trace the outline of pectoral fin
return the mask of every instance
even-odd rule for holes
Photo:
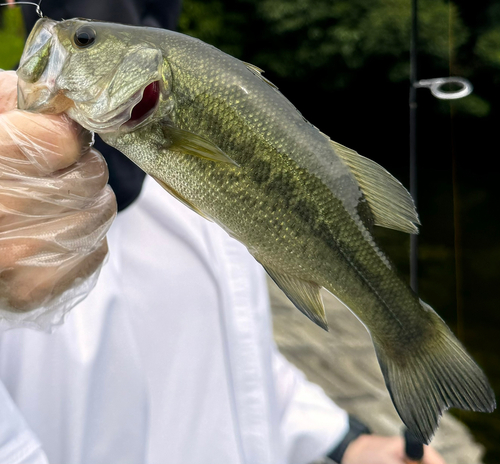
[[[165,128],[165,134],[171,143],[169,150],[174,151],[178,151],[182,153],[200,157],[211,161],[228,163],[238,166],[238,164],[227,155],[219,148],[209,140],[203,137],[189,131],[181,129],[170,124],[167,124]]]
[[[310,319],[326,331],[328,331],[328,325],[324,308],[320,292],[321,287],[313,282],[303,280],[290,275],[275,271],[269,267],[263,266],[273,280],[299,310]]]
[[[375,224],[384,227],[414,234],[418,233],[417,225],[420,224],[413,200],[403,185],[382,167],[373,161],[342,145],[330,140],[336,153],[351,170],[364,194],[374,216]]]
[[[204,218],[212,222],[214,222],[210,218],[190,202],[181,195],[174,189],[158,178],[152,175],[150,176],[157,181],[163,188],[173,196],[190,209]]]

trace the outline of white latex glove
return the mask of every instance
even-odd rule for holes
[[[93,135],[63,115],[44,115],[17,110],[17,75],[13,72],[0,72],[0,328],[29,327],[48,329],[62,321],[64,314],[88,294],[95,284],[100,269],[108,250],[105,236],[116,214],[116,199],[110,187],[106,185],[108,177],[107,165],[99,152],[91,148]]]

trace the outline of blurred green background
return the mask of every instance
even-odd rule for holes
[[[18,64],[24,45],[26,33],[20,7],[19,8],[2,7],[0,13],[0,69],[4,69],[6,70],[13,69]]]
[[[454,102],[436,100],[427,90],[419,90],[418,130],[419,178],[418,206],[422,224],[420,238],[420,296],[435,308],[454,330],[489,376],[496,392],[500,392],[500,318],[498,293],[500,258],[500,210],[496,201],[498,178],[496,163],[499,152],[496,137],[500,111],[500,3],[493,0],[483,2],[430,0],[419,0],[419,79],[459,75],[470,79],[475,86],[473,95]],[[179,27],[180,31],[197,37],[239,58],[266,70],[266,74],[314,125],[337,141],[378,162],[408,186],[409,125],[408,119],[410,16],[410,0],[185,0]],[[0,21],[0,68],[10,69],[18,62],[25,34],[19,11],[6,8]],[[457,412],[458,416],[470,426],[475,436],[487,449],[486,464],[500,463],[500,413],[484,414]],[[408,276],[408,236],[379,228],[377,237],[404,275]]]

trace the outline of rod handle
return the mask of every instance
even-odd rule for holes
[[[424,445],[416,438],[410,433],[408,429],[405,429],[404,433],[405,445],[405,452],[407,464],[421,464],[424,453]]]

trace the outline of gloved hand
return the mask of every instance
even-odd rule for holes
[[[110,187],[106,185],[108,177],[107,165],[99,152],[91,148],[93,135],[63,115],[44,115],[17,110],[17,75],[13,72],[0,72],[0,328],[27,327],[49,329],[54,325],[62,322],[64,314],[88,294],[95,284],[100,269],[108,250],[105,236],[116,214],[116,199]]]

